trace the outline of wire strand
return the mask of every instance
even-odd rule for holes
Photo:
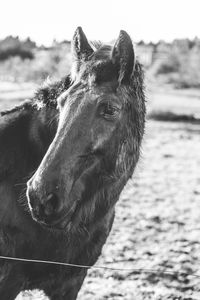
[[[5,256],[0,256],[0,259],[15,261],[21,262],[34,263],[49,264],[61,266],[72,267],[90,269],[100,269],[116,271],[127,271],[145,273],[158,273],[165,274],[173,276],[175,275],[179,275],[184,276],[182,275],[189,276],[199,278],[200,278],[200,275],[196,274],[189,274],[184,272],[178,271],[180,272],[162,271],[157,269],[139,268],[119,268],[104,266],[97,265],[91,266],[78,264],[74,264],[61,262],[44,260],[37,260],[21,258]],[[118,262],[114,262],[112,263],[116,263]]]

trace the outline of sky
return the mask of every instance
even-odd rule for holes
[[[10,35],[18,36],[22,38],[30,37],[39,44],[50,45],[54,39],[59,41],[64,40],[71,40],[74,32],[78,25],[82,27],[89,40],[100,40],[107,42],[117,38],[120,29],[126,30],[130,35],[134,41],[145,40],[145,42],[163,40],[170,41],[176,38],[193,38],[200,35],[200,0],[107,0],[17,0],[0,0],[0,39]]]

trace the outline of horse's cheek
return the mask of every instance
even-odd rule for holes
[[[94,152],[95,151],[99,149],[103,150],[106,146],[108,141],[109,142],[110,140],[114,130],[114,126],[113,126],[107,122],[102,120],[97,123],[99,124],[95,124],[94,128],[92,128],[91,133],[91,139],[93,147]]]

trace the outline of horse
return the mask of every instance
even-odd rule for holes
[[[144,73],[141,65],[136,58],[134,48],[130,37],[125,31],[121,30],[118,38],[113,46],[89,42],[81,27],[77,27],[71,44],[73,61],[71,73],[58,82],[45,85],[37,90],[34,97],[7,111],[1,112],[0,127],[0,255],[26,259],[56,261],[71,264],[91,266],[96,263],[112,227],[115,211],[115,205],[128,179],[132,176],[140,155],[141,144],[145,126],[145,108]],[[52,300],[68,299],[75,300],[87,274],[87,268],[47,264],[5,260],[0,258],[0,299],[12,300],[23,290],[40,289]]]

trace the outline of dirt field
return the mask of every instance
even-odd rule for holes
[[[151,121],[147,123],[147,129],[141,161],[136,173],[125,189],[117,206],[115,223],[110,237],[103,250],[103,255],[97,264],[110,266],[109,262],[115,262],[112,266],[125,268],[150,269],[156,270],[151,273],[140,272],[110,271],[90,271],[80,295],[79,299],[87,300],[92,299],[138,300],[157,299],[161,300],[168,299],[179,300],[200,299],[200,279],[189,275],[194,274],[200,274],[199,268],[200,264],[200,174],[199,170],[200,162],[199,150],[200,146],[200,126],[171,123],[163,123]],[[164,274],[165,270],[173,274]]]
[[[103,300],[107,299],[120,300],[200,300],[200,294],[200,170],[200,126],[188,123],[160,122],[151,120],[147,122],[146,130],[140,162],[132,180],[126,186],[117,205],[115,222],[112,231],[105,246],[101,257],[96,265],[120,268],[130,268],[137,269],[129,271],[90,270],[78,298],[80,300]],[[184,107],[184,112],[188,112],[187,105],[195,113],[200,111],[200,98],[185,97],[183,104],[176,104],[180,101],[179,96],[172,95],[167,97],[173,104],[170,108]],[[47,299],[41,293],[37,292],[26,292],[16,298],[18,300]],[[158,95],[154,97],[157,107],[159,100]],[[199,273],[199,277],[192,276]],[[159,98],[163,99],[161,94]]]

